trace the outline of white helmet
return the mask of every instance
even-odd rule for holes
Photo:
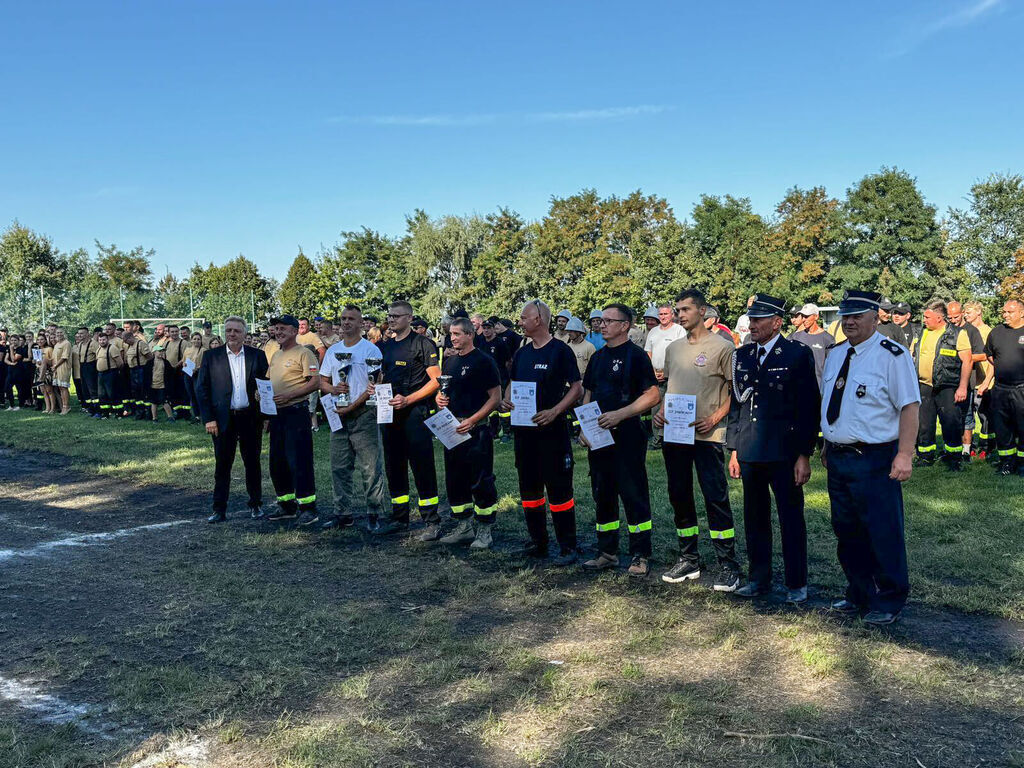
[[[569,332],[576,332],[585,333],[586,330],[581,320],[572,316],[568,322],[565,330]]]

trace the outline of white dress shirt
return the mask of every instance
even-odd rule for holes
[[[833,424],[829,424],[827,418],[828,405],[850,345],[848,340],[838,344],[827,357],[823,374],[820,419],[821,432],[826,440],[839,444],[863,443],[874,444],[891,442],[898,438],[900,413],[906,405],[920,402],[920,389],[911,355],[904,346],[886,339],[878,331],[855,348],[843,387],[843,394],[839,416]],[[898,347],[902,352],[897,355],[882,345],[883,341]]]
[[[232,377],[232,388],[230,409],[234,410],[246,408],[250,405],[246,389],[245,350],[244,344],[236,355],[229,348],[225,349]]]
[[[758,360],[763,360],[767,358],[767,356],[772,350],[780,337],[780,334],[775,334],[766,344],[762,345],[759,343],[756,351]],[[761,355],[762,348],[764,351],[764,355]]]

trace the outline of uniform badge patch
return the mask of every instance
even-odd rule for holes
[[[859,398],[863,398],[866,394],[866,385],[862,384],[858,386],[855,394]]]
[[[702,367],[706,366],[707,361],[707,357],[704,353],[700,353],[696,358],[694,362],[695,366]]]
[[[841,377],[836,380],[835,389],[840,390],[844,388],[846,382],[844,378]]]
[[[1024,335],[1022,335],[1018,337],[1018,343],[1022,345],[1024,345]]]
[[[613,361],[612,370],[614,372],[618,372],[620,367],[620,361],[618,360]]]

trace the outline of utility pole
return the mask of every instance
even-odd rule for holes
[[[194,312],[194,304],[193,291],[191,285],[189,286],[190,300],[190,327],[194,327],[195,323]]]
[[[251,304],[251,308],[252,328],[255,328],[256,325],[255,320],[255,313],[254,292],[252,289],[250,292]]]
[[[123,324],[125,316],[124,311],[124,302],[123,287],[119,286],[120,311],[120,315],[122,324]]]
[[[40,296],[41,318],[41,325],[45,327],[46,322],[45,313],[44,288],[40,284]]]

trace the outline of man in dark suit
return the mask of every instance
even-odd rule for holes
[[[201,416],[207,431],[212,436],[216,459],[213,513],[207,520],[212,523],[225,521],[231,472],[237,447],[240,451],[245,469],[248,504],[251,518],[262,518],[262,480],[260,462],[262,445],[263,419],[255,397],[256,379],[267,379],[268,362],[262,351],[243,345],[246,329],[245,320],[234,315],[225,320],[226,346],[209,349],[203,355],[195,388]]]
[[[809,459],[816,445],[820,399],[812,351],[801,343],[783,338],[780,334],[786,309],[783,300],[758,293],[749,308],[751,342],[737,350],[734,358],[733,391],[727,430],[727,447],[732,451],[728,469],[732,478],[742,478],[744,525],[749,568],[749,583],[735,592],[742,597],[756,597],[772,591],[772,551],[771,492],[774,496],[779,517],[788,603],[799,604],[807,600],[807,553],[803,487],[811,474]]]

